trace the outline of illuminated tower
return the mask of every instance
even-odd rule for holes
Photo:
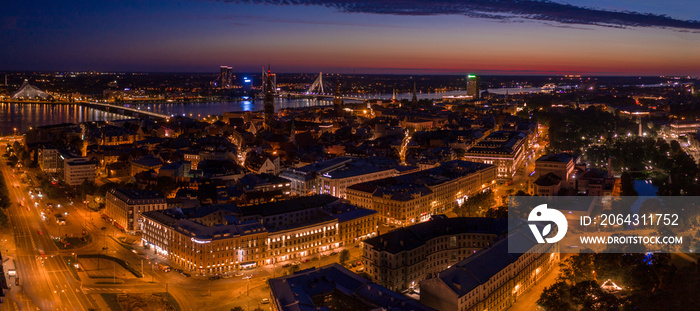
[[[270,130],[274,128],[275,109],[274,106],[274,94],[271,71],[269,65],[266,76],[264,84],[264,107],[263,111],[264,115],[264,129]]]
[[[472,97],[474,99],[479,99],[480,95],[480,80],[478,76],[473,74],[469,74],[466,79],[467,83],[466,88],[467,86],[467,95]]]
[[[334,98],[334,107],[339,113],[342,111],[343,105],[343,99],[341,94],[340,93],[340,83],[338,83],[335,91]]]

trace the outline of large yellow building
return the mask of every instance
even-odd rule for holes
[[[484,310],[495,311],[506,310],[517,301],[519,297],[557,265],[559,261],[558,244],[538,244],[529,237],[512,235],[495,243],[491,247],[481,250],[432,277],[420,282],[420,302],[425,305],[441,311],[480,311]],[[524,254],[508,253],[508,240],[513,238],[529,240],[533,248],[540,248]]]
[[[142,242],[156,253],[164,255],[187,270],[200,274],[218,274],[249,268],[322,255],[349,244],[376,235],[376,212],[344,204],[337,198],[327,195],[312,196],[248,206],[224,205],[202,207],[186,209],[174,209],[144,213],[142,217],[143,228]]]
[[[454,160],[443,163],[438,167],[409,174],[372,181],[351,186],[346,189],[347,198],[351,204],[377,211],[381,222],[395,226],[405,226],[428,220],[431,215],[440,214],[449,211],[471,195],[475,194],[492,186],[496,179],[496,167],[492,165],[458,160]]]
[[[160,192],[156,191],[129,189],[112,189],[105,195],[105,214],[111,218],[114,224],[121,229],[131,233],[141,230],[141,226],[139,222],[141,213],[158,210],[162,210],[167,208],[166,198]]]
[[[498,178],[512,178],[515,174],[525,158],[528,149],[527,134],[517,131],[497,131],[492,133],[474,146],[468,149],[463,158],[468,161],[490,164],[497,166],[497,174]]]

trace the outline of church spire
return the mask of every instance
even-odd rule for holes
[[[334,99],[334,106],[339,115],[341,112],[342,114],[343,103],[344,105],[342,96],[340,93],[340,89],[341,85],[339,81],[335,90]]]

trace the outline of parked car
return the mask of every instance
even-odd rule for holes
[[[268,304],[270,303],[270,299],[266,298],[264,298],[261,300],[261,304]]]

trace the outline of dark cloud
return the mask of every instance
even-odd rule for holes
[[[418,16],[449,15],[461,15],[478,18],[502,20],[523,19],[567,24],[594,25],[610,27],[652,27],[700,30],[700,21],[676,19],[665,15],[624,11],[614,11],[576,6],[548,1],[526,0],[448,0],[432,1],[410,0],[367,0],[363,1],[323,0],[218,0],[218,2],[264,4],[282,6],[320,6],[330,8],[342,12]]]

